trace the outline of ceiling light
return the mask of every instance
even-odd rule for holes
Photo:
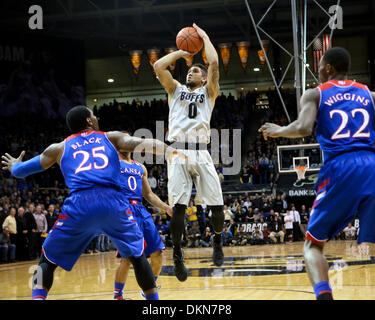
[[[106,82],[113,83],[114,81],[114,79],[110,78],[106,80],[108,81]]]
[[[259,72],[260,70],[260,68],[255,68],[253,69],[255,72]]]

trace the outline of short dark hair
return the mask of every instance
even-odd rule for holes
[[[77,133],[87,128],[87,123],[86,119],[90,117],[91,115],[89,109],[85,106],[80,105],[74,107],[70,109],[66,116],[66,123],[69,129],[72,133]]]
[[[345,48],[339,47],[336,47],[329,49],[325,52],[323,56],[323,60],[328,64],[332,65],[336,70],[336,71],[341,73],[345,73],[345,74],[349,72],[351,64],[351,58],[350,54]]]
[[[192,65],[191,68],[196,67],[200,68],[202,72],[203,75],[206,76],[207,76],[208,71],[206,67],[202,64],[200,63],[196,63]]]

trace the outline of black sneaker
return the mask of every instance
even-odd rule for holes
[[[176,276],[178,280],[182,282],[185,281],[186,281],[188,275],[186,267],[184,266],[183,251],[181,247],[174,247],[173,249],[173,253],[174,271]]]
[[[224,261],[224,254],[222,248],[222,241],[218,242],[217,242],[214,240],[213,242],[212,240],[213,252],[212,256],[213,262],[216,266],[220,266],[223,265]]]

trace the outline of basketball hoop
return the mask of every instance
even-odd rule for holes
[[[309,167],[305,166],[301,165],[302,166],[295,166],[294,169],[296,172],[298,177],[298,181],[299,180],[305,179],[305,173],[308,168]]]

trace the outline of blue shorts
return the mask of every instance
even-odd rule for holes
[[[148,258],[152,253],[166,249],[163,243],[153,220],[152,216],[148,210],[139,202],[139,204],[130,204],[130,208],[134,215],[136,221],[143,235],[146,244],[145,249],[145,254]],[[120,252],[116,257],[123,257]]]
[[[307,229],[306,238],[316,243],[321,243],[334,238],[340,232],[358,215],[360,224],[358,243],[367,242],[375,242],[375,153],[364,150],[353,152],[345,153],[334,158],[325,164],[320,171],[316,186],[317,195],[313,205]]]
[[[43,253],[48,260],[66,270],[70,271],[81,254],[96,235],[103,233],[107,235],[119,251],[123,257],[128,257],[133,256],[138,257],[142,255],[144,248],[144,244],[143,235],[139,228],[129,207],[128,201],[121,192],[111,188],[97,186],[97,187],[85,190],[75,192],[65,200],[62,208],[62,212],[47,237],[43,245]]]

